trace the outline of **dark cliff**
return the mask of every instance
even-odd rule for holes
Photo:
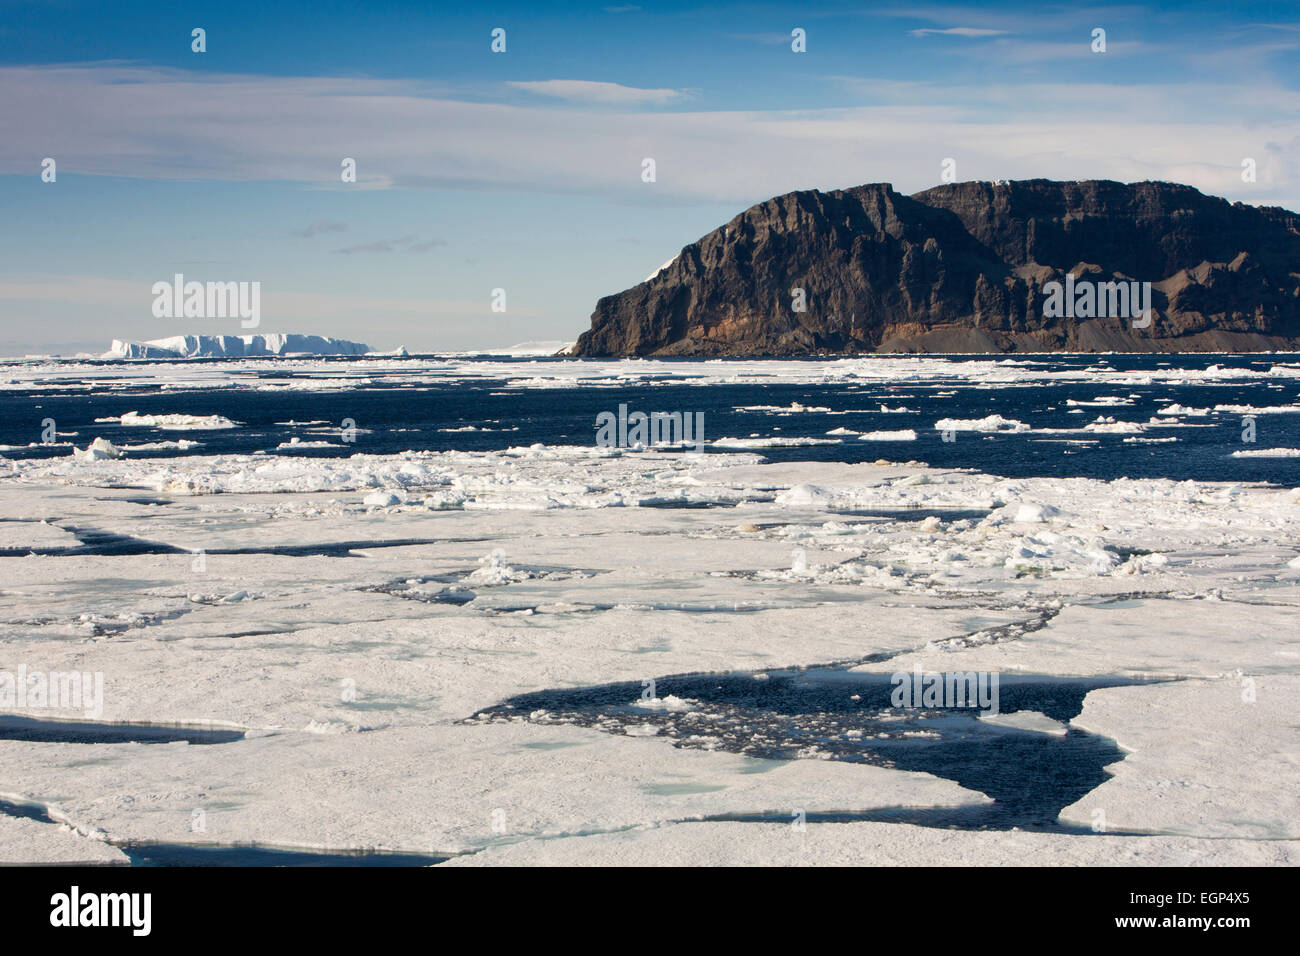
[[[1283,209],[1232,204],[1178,183],[1032,180],[997,184],[972,182],[940,186],[908,197],[881,183],[828,192],[800,191],[761,202],[682,250],[671,263],[648,281],[597,302],[590,329],[581,336],[571,354],[583,356],[740,356],[918,352],[1079,351],[1228,351],[1300,348],[1300,216]],[[1064,281],[1068,272],[1079,282],[1151,282],[1150,318],[1048,316],[1046,284]],[[793,289],[803,289],[804,311],[795,309]]]

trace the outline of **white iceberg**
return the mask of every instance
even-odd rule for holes
[[[122,425],[128,427],[151,427],[164,430],[217,430],[237,428],[237,423],[221,415],[196,416],[185,414],[171,414],[149,415],[132,411],[122,415],[117,421]],[[110,418],[96,421],[114,421]]]
[[[75,459],[83,461],[96,461],[119,458],[123,456],[123,452],[106,439],[100,437],[93,440],[84,451],[73,447],[72,454]]]
[[[300,355],[364,355],[373,351],[367,344],[324,336],[287,333],[269,333],[244,335],[182,335],[141,342],[114,339],[110,348],[101,358],[108,359],[237,358]]]
[[[935,429],[942,431],[974,431],[985,432],[1008,431],[1027,431],[1031,427],[1024,423],[1013,419],[1007,419],[1000,415],[995,414],[979,419],[966,420],[962,419],[942,419],[935,422]]]

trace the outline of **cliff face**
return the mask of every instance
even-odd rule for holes
[[[761,202],[689,246],[654,277],[619,294],[601,299],[571,355],[749,356],[899,352],[1096,351],[1226,351],[1300,348],[1300,216],[1287,210],[1239,205],[1172,183],[1062,182],[1034,180],[995,184],[973,182],[941,186],[907,197],[880,183],[829,192],[800,191]],[[1047,308],[1053,282],[1064,284],[1068,272],[1076,283],[1151,282],[1151,312],[1147,318],[1073,310],[1076,317]]]

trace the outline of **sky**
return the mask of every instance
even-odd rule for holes
[[[596,301],[640,282],[687,245],[755,203],[783,192],[885,182],[908,194],[939,184],[948,158],[958,179],[1174,180],[1235,201],[1300,209],[1300,3],[1054,5],[1022,3],[688,3],[492,4],[284,2],[157,3],[0,0],[0,355],[102,353],[114,337],[135,341],[181,334],[312,333],[423,352],[502,347],[529,340],[573,340],[587,328]],[[188,281],[260,282],[262,315],[255,331],[233,318],[155,318],[153,284],[179,273]],[[356,162],[356,182],[341,181],[343,159]],[[1244,159],[1254,159],[1255,181],[1242,181]],[[492,51],[494,30],[504,30],[505,52]],[[195,28],[204,29],[205,51],[193,51]]]

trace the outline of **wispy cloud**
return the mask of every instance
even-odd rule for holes
[[[943,35],[967,37],[971,38],[1004,35],[1009,31],[987,28],[965,27],[952,27],[950,28],[920,28],[909,31],[911,36]]]
[[[427,95],[411,84],[363,79],[191,75],[180,72],[105,65],[93,68],[1,67],[0,173],[31,175],[33,154],[58,156],[60,173],[142,178],[289,181],[344,191],[363,187],[534,191],[608,196],[631,202],[754,201],[787,191],[889,180],[908,192],[936,184],[943,157],[957,158],[960,178],[1175,179],[1242,201],[1300,207],[1300,94],[1277,84],[1214,82],[1153,84],[1041,83],[961,85],[840,78],[844,90],[860,90],[865,105],[837,109],[626,112],[566,105],[469,102]],[[1243,156],[1259,160],[1259,182],[1245,185],[1238,176]],[[360,183],[340,184],[340,158],[356,158]],[[351,251],[400,251],[396,240],[378,240]],[[657,182],[641,181],[642,158],[656,158]]]
[[[927,21],[942,27],[955,21],[979,28],[995,29],[1004,32],[1045,36],[1067,30],[1132,21],[1150,24],[1160,18],[1160,12],[1140,5],[1078,5],[1058,4],[1031,8],[1021,5],[1020,9],[975,5],[955,5],[907,6],[887,8],[863,7],[864,15]]]
[[[1182,59],[1190,66],[1197,69],[1231,70],[1240,76],[1253,73],[1262,77],[1268,74],[1270,58],[1278,54],[1292,54],[1300,49],[1300,41],[1279,38],[1273,41],[1222,47],[1210,46],[1187,51],[1182,54]]]
[[[302,229],[294,231],[292,235],[303,238],[310,238],[320,234],[346,231],[348,227],[346,223],[323,219],[314,222]]]
[[[446,240],[436,239],[418,240],[411,236],[405,236],[397,239],[382,239],[367,243],[335,250],[338,254],[375,253],[389,253],[401,251],[410,252],[422,252],[447,245]]]
[[[981,57],[1002,64],[1062,63],[1073,60],[1092,60],[1100,64],[1138,53],[1149,55],[1156,51],[1152,45],[1136,40],[1109,40],[1105,53],[1093,52],[1091,34],[1080,34],[1077,39],[1066,41],[1027,40],[1003,38],[993,40],[990,44],[968,47],[953,47],[952,52],[963,55]]]
[[[688,95],[687,91],[667,88],[653,89],[631,87],[611,82],[555,79],[540,81],[510,81],[506,84],[512,88],[543,96],[581,103],[624,106],[645,104],[662,105],[682,98]]]

